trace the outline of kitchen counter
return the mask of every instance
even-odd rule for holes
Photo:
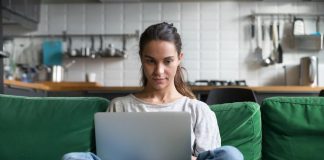
[[[117,87],[113,87],[103,86],[97,83],[85,82],[61,82],[57,83],[53,82],[46,82],[28,83],[19,81],[11,80],[5,80],[4,83],[5,85],[13,87],[19,87],[33,89],[49,91],[88,91],[86,90],[101,91],[113,92],[120,91],[140,91],[143,87],[131,86]],[[243,88],[249,88],[255,91],[256,92],[309,92],[318,93],[319,91],[324,89],[324,87],[296,86],[253,86],[249,87],[240,87]],[[195,91],[209,91],[216,88],[222,88],[219,86],[191,86],[192,90]],[[230,87],[236,87],[234,86],[226,86],[227,88]]]
[[[142,87],[136,86],[112,87],[107,86],[103,86],[97,83],[77,82],[59,82],[61,83],[48,82],[28,83],[19,81],[9,80],[5,80],[4,83],[4,94],[25,96],[50,97],[102,97],[110,100],[116,97],[124,96],[142,90]],[[253,86],[249,87],[241,87],[244,88],[249,88],[253,90],[257,98],[257,102],[261,103],[265,98],[277,96],[287,96],[291,97],[302,96],[318,96],[320,90],[324,89],[324,87],[295,86]],[[210,90],[223,87],[217,86],[191,86],[193,92],[199,100],[204,101],[207,99]],[[238,87],[236,86],[225,86],[225,88],[234,87]]]
[[[15,87],[33,89],[48,91],[74,91],[89,90],[101,87],[100,85],[96,83],[80,82],[58,82],[60,83],[54,82],[41,82],[29,83],[20,81],[10,80],[4,80],[4,84],[10,87]]]

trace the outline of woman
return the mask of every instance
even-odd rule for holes
[[[198,156],[198,160],[209,159],[243,159],[242,155],[238,150],[233,147],[224,147],[214,150],[212,150],[221,146],[221,140],[217,121],[214,113],[210,110],[208,105],[200,101],[196,100],[194,95],[186,85],[183,77],[181,63],[183,56],[181,49],[182,44],[180,36],[177,32],[177,29],[171,24],[165,23],[165,22],[149,26],[141,35],[139,45],[139,53],[142,66],[142,84],[144,88],[141,92],[123,97],[113,99],[108,109],[111,112],[155,112],[164,111],[187,112],[191,113],[191,120],[192,126],[191,135],[192,157],[193,160]]]

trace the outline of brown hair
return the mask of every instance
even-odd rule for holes
[[[142,59],[142,55],[144,48],[150,41],[155,40],[160,40],[164,41],[173,42],[176,48],[178,55],[181,53],[182,45],[181,39],[179,33],[178,35],[177,29],[172,25],[174,24],[169,24],[165,22],[161,23],[160,23],[149,26],[141,35],[139,45],[139,54]],[[177,68],[176,74],[174,80],[175,86],[177,90],[179,93],[192,99],[196,98],[192,91],[191,90],[186,84],[184,80],[184,76],[182,70],[184,70],[184,68],[179,65]],[[143,66],[142,68],[141,66],[142,74],[142,78],[141,80],[142,86],[146,86],[148,81],[144,74]]]

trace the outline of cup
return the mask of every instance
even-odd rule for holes
[[[86,82],[96,82],[96,73],[86,73]]]
[[[110,56],[114,56],[115,54],[115,49],[113,44],[110,44],[108,45]]]

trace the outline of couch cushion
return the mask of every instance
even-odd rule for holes
[[[25,159],[26,160],[57,160],[61,158],[63,154],[68,152],[83,151],[94,151],[95,147],[94,134],[94,125],[93,121],[94,113],[106,111],[108,104],[107,100],[100,98],[60,98],[56,97],[48,98],[36,98],[0,95],[0,159],[21,160]]]
[[[261,108],[262,112],[263,134],[263,159],[272,160],[281,160],[294,159],[298,160],[319,159],[323,159],[323,153],[320,151],[324,151],[324,98],[316,97],[272,97],[264,100]]]
[[[260,108],[257,103],[249,102],[236,102],[238,103],[233,103],[214,105],[210,106],[212,110],[216,114],[221,136],[222,141],[222,145],[231,145],[236,147],[244,154],[244,159],[251,160],[259,160],[261,157],[261,141],[262,137],[261,128],[261,117]]]

